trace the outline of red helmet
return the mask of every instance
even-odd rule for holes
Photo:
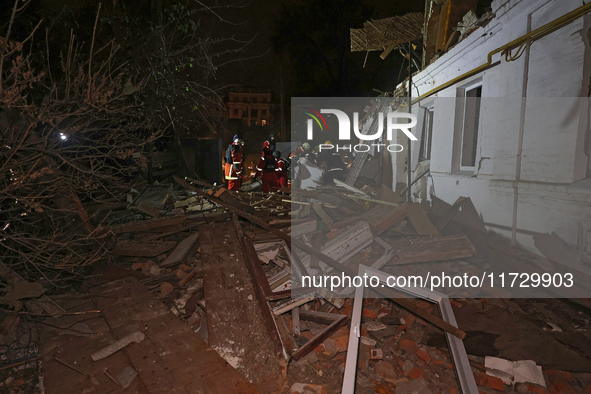
[[[270,148],[270,144],[269,141],[265,141],[263,147],[263,149],[268,149]]]

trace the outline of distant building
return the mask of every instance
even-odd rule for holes
[[[274,105],[271,101],[272,99],[271,90],[269,89],[238,87],[229,91],[227,105],[229,119],[241,119],[243,126],[273,126],[276,121],[273,115]]]

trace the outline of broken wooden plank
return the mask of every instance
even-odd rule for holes
[[[135,232],[145,231],[182,224],[186,219],[184,215],[183,215],[173,217],[156,219],[144,221],[138,221],[134,222],[102,227],[106,232],[110,231],[117,235],[119,234]]]
[[[298,237],[304,234],[306,234],[315,231],[317,227],[317,220],[315,219],[313,220],[309,220],[302,223],[296,224],[291,226],[290,231],[291,236],[294,237]]]
[[[404,203],[395,208],[384,205],[378,205],[367,212],[362,218],[369,223],[371,231],[374,237],[379,235],[406,217],[408,213],[407,204]]]
[[[334,222],[326,213],[322,208],[322,206],[315,202],[312,206],[313,209],[318,215],[324,223],[327,228],[332,229],[332,226]]]
[[[290,311],[294,308],[298,307],[311,301],[315,298],[312,297],[305,297],[292,299],[284,303],[278,305],[271,310],[276,317],[286,312]]]
[[[168,267],[183,263],[185,259],[189,254],[191,250],[196,243],[199,237],[199,233],[195,232],[183,240],[178,245],[173,251],[160,266],[165,268]]]
[[[420,235],[435,235],[440,234],[432,223],[431,223],[422,207],[419,203],[414,203],[412,204],[408,204],[407,208],[408,212],[408,216],[412,225]]]
[[[326,329],[316,335],[307,342],[293,353],[292,356],[295,360],[299,360],[306,355],[322,342],[329,337],[348,321],[348,317],[345,315],[332,314],[334,317],[334,319]],[[303,313],[299,317],[302,318],[305,316]]]
[[[473,203],[469,197],[462,202],[460,211],[452,218],[452,221],[459,223],[463,226],[469,228],[486,233],[487,230],[482,219],[473,204]],[[432,195],[433,207],[432,213],[437,216],[442,217],[445,215],[452,206],[444,201]]]
[[[446,260],[470,257],[477,253],[475,248],[466,235],[463,234],[459,235],[442,236],[424,237],[405,237],[393,242],[390,246],[396,251],[396,255],[385,265],[395,265],[424,262]]]
[[[296,338],[299,338],[301,334],[300,325],[300,319],[299,306],[298,308],[294,308],[292,311],[292,321],[293,333]]]
[[[139,204],[138,209],[139,210],[146,213],[156,219],[158,218],[161,212],[161,210],[145,201]]]
[[[459,197],[456,201],[447,211],[442,217],[437,220],[435,226],[440,233],[447,225],[456,215],[459,211],[462,205],[467,199],[466,197]]]
[[[128,345],[132,343],[139,343],[145,339],[145,335],[140,331],[136,331],[118,340],[104,348],[92,354],[91,358],[95,361],[101,360],[122,349]]]
[[[134,257],[155,257],[170,250],[176,246],[176,241],[153,241],[148,243],[144,241],[128,240],[118,240],[111,252],[115,255]]]

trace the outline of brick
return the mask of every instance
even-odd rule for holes
[[[176,269],[178,270],[175,270],[175,275],[178,279],[182,280],[183,279],[188,275],[187,272],[184,271],[180,269]]]
[[[428,352],[423,349],[418,349],[416,352],[417,356],[421,359],[426,362],[428,362],[430,361],[430,357],[428,353]]]
[[[415,322],[416,318],[416,316],[412,314],[407,315],[409,316],[404,317],[406,329],[409,330],[411,330]]]
[[[477,385],[483,387],[488,387],[488,381],[487,376],[485,373],[479,372],[475,372],[474,375],[475,380]]]
[[[494,389],[496,390],[503,391],[504,389],[504,384],[502,380],[500,378],[487,375],[488,385],[489,386]]]
[[[347,351],[349,338],[349,332],[346,327],[344,327],[340,329],[334,334],[330,337],[335,341],[335,346],[337,349],[337,351],[342,352]]]
[[[291,388],[290,391],[291,394],[302,394],[306,393],[306,394],[310,393],[317,394],[327,394],[326,386],[322,385],[309,384],[303,383],[294,383]]]
[[[378,361],[380,362],[376,363],[375,368],[376,372],[381,376],[385,378],[395,378],[398,376],[397,375],[393,366],[393,365],[385,361]]]
[[[378,313],[376,310],[368,309],[369,308],[364,308],[362,312],[362,314],[363,316],[368,318],[377,319]]]
[[[375,387],[374,388],[375,392],[379,394],[393,394],[396,392],[385,382],[381,382]]]
[[[414,351],[416,349],[417,345],[415,341],[413,341],[404,339],[399,341],[399,348],[408,352]]]
[[[417,367],[413,367],[409,372],[407,376],[412,379],[416,379],[420,378],[423,374],[424,371],[421,369]]]
[[[444,360],[434,360],[434,364],[438,365],[442,365],[444,362]]]

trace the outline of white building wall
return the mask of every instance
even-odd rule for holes
[[[429,192],[451,204],[460,196],[469,196],[489,228],[510,237],[513,224],[514,200],[517,191],[517,242],[534,251],[531,232],[549,233],[555,232],[569,243],[591,249],[591,179],[587,185],[585,179],[588,159],[583,150],[586,125],[586,98],[589,88],[591,68],[588,30],[591,25],[589,17],[581,18],[530,44],[529,51],[516,60],[508,62],[499,54],[493,55],[492,62],[499,64],[421,100],[420,107],[434,101],[435,110],[430,169]],[[526,34],[531,23],[531,31],[585,4],[579,0],[495,0],[492,6],[496,17],[486,26],[478,29],[413,78],[413,96],[417,97],[485,63],[490,52]],[[459,88],[476,80],[482,80],[482,101],[475,173],[460,172],[454,158],[458,153],[458,120],[462,118],[463,105],[456,97]],[[517,171],[520,136],[523,132],[521,162],[521,171]],[[406,182],[400,169],[395,170],[396,182]],[[406,161],[395,156],[395,167]],[[414,104],[413,111],[420,118],[419,105]],[[412,150],[414,155],[418,154],[419,145],[415,143]],[[416,133],[420,134],[420,121]]]

